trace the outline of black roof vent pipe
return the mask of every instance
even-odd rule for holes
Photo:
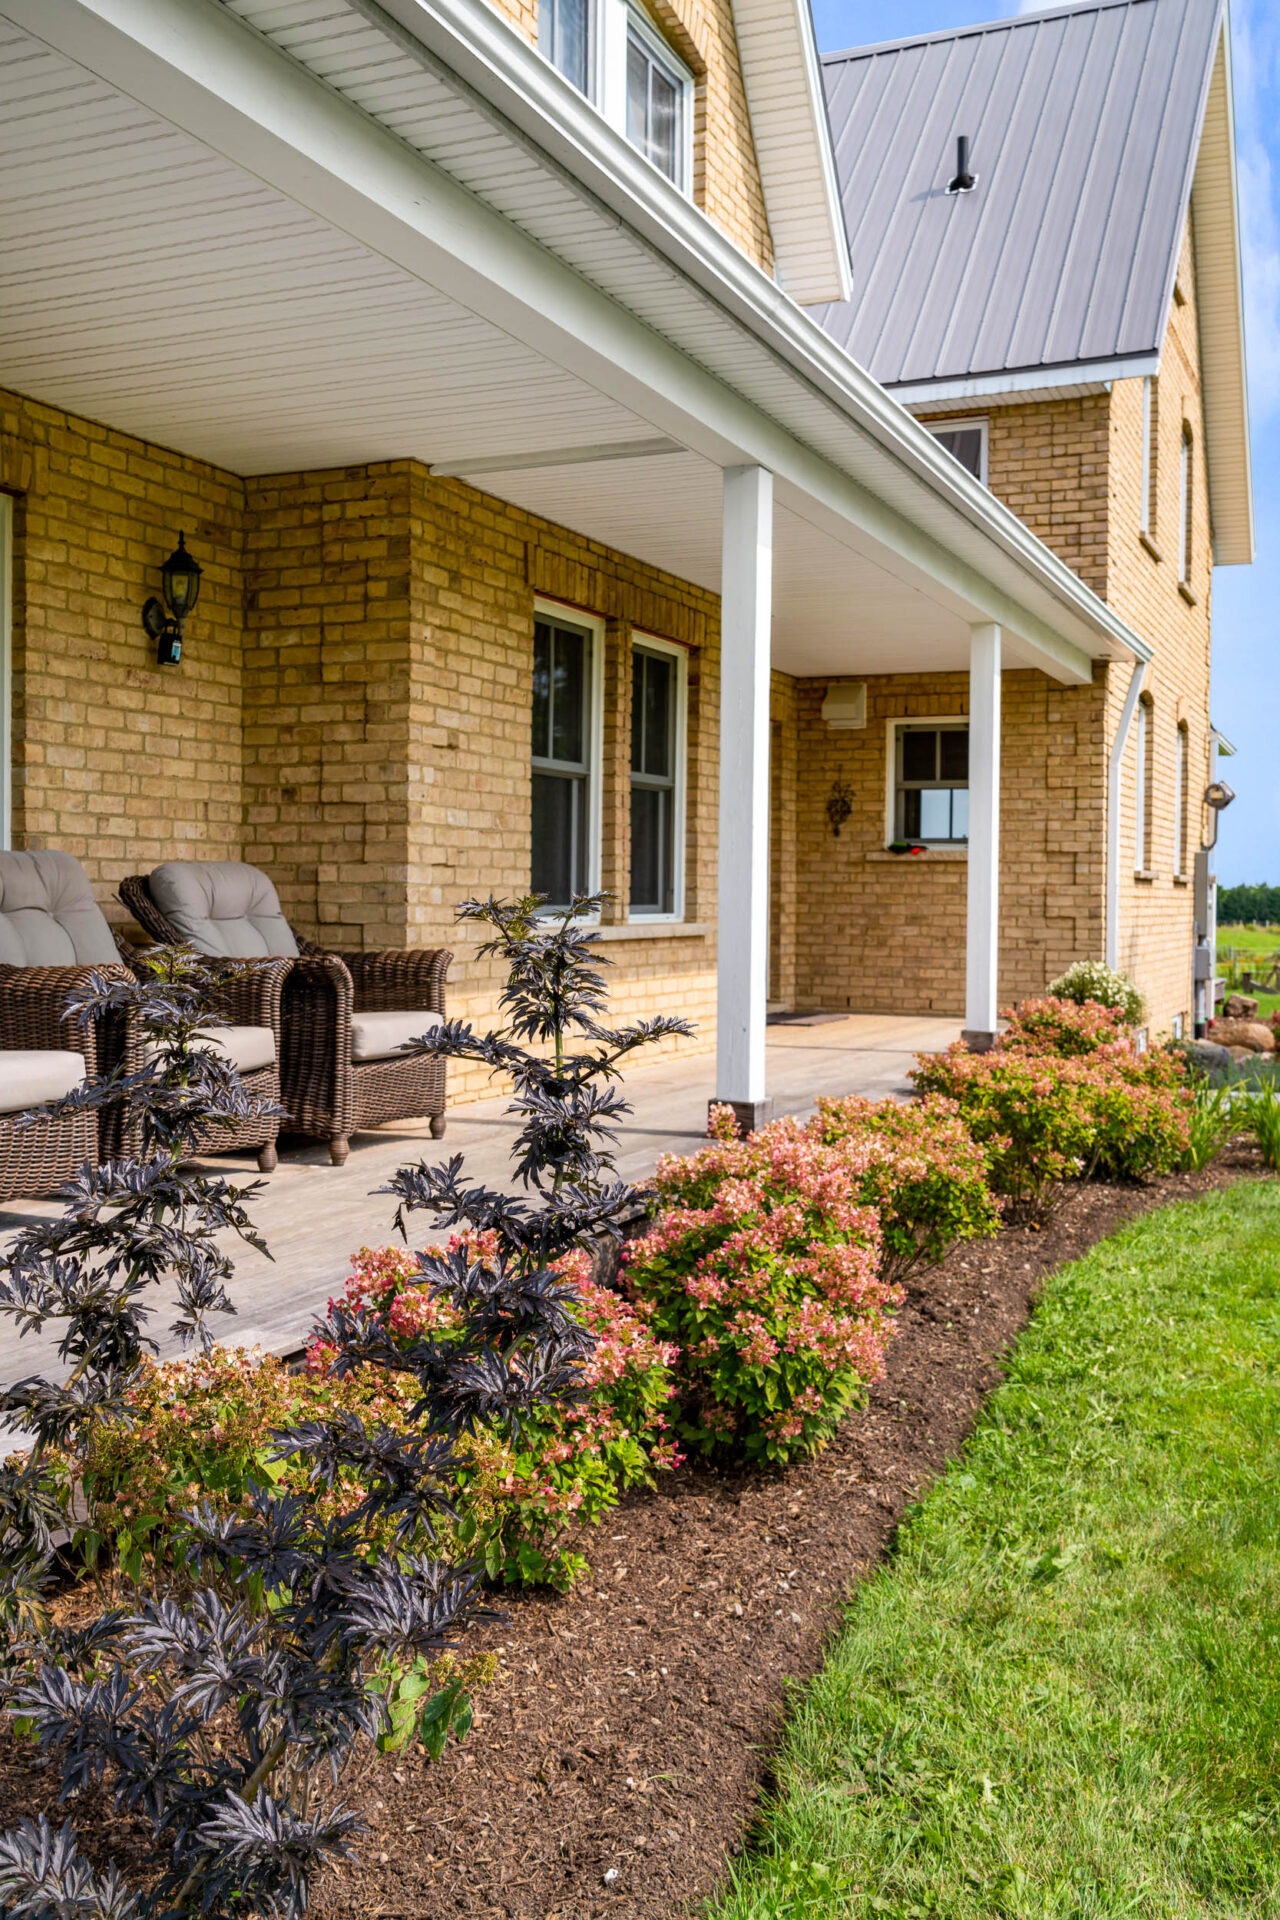
[[[951,180],[946,190],[948,194],[959,194],[972,192],[977,185],[977,175],[970,170],[970,141],[968,136],[959,136],[957,143],[957,168],[955,177]]]

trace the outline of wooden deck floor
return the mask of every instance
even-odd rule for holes
[[[293,1352],[303,1344],[317,1310],[342,1285],[353,1250],[392,1242],[392,1202],[376,1191],[399,1166],[464,1153],[471,1177],[505,1185],[512,1128],[499,1098],[457,1108],[444,1141],[432,1141],[425,1123],[401,1123],[356,1137],[346,1166],[330,1167],[324,1146],[288,1151],[267,1183],[253,1211],[274,1257],[269,1261],[246,1249],[238,1259],[234,1295],[237,1312],[218,1335],[226,1343]],[[915,1052],[941,1049],[958,1036],[958,1023],[943,1020],[878,1016],[852,1016],[811,1026],[779,1025],[769,1028],[768,1063],[770,1089],[778,1112],[807,1113],[820,1095],[853,1093],[881,1097],[907,1091],[905,1076]],[[645,1179],[663,1153],[694,1151],[705,1137],[706,1105],[714,1089],[714,1056],[700,1052],[632,1071],[625,1088],[634,1110],[620,1137],[619,1172],[630,1181]],[[6,1384],[37,1371],[52,1371],[49,1349],[38,1339],[17,1340],[6,1322],[0,1322],[0,1381]],[[0,1209],[0,1236],[48,1210],[50,1202],[11,1202]],[[210,1163],[231,1174],[251,1177],[257,1170],[252,1158],[225,1155]],[[167,1312],[158,1301],[153,1330],[163,1352],[177,1350],[167,1335]]]

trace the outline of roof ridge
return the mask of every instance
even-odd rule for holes
[[[1145,4],[1155,4],[1157,0],[1056,0],[1056,4],[1049,5],[1032,12],[1020,13],[927,33],[919,33],[851,47],[822,54],[821,59],[824,66],[883,52],[964,39],[970,36],[1043,23],[1054,18],[1076,16]]]

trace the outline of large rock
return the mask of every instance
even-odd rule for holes
[[[1207,1073],[1221,1072],[1232,1064],[1232,1055],[1226,1047],[1207,1040],[1198,1040],[1188,1044],[1186,1050],[1188,1057],[1194,1064]]]
[[[1256,1019],[1259,1003],[1257,998],[1242,993],[1233,993],[1224,1000],[1221,1018],[1232,1021],[1252,1021]]]
[[[1220,1019],[1214,1022],[1210,1038],[1214,1043],[1231,1049],[1242,1048],[1253,1053],[1264,1053],[1273,1051],[1275,1047],[1275,1037],[1271,1028],[1255,1021]]]

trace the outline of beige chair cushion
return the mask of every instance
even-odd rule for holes
[[[0,1113],[11,1114],[60,1098],[70,1092],[84,1080],[86,1071],[84,1058],[78,1053],[67,1051],[0,1050]]]
[[[358,1062],[392,1058],[408,1043],[441,1024],[441,1015],[434,1011],[368,1011],[352,1013],[352,1059]]]
[[[184,942],[205,955],[243,958],[278,956],[298,957],[298,944],[281,909],[273,883],[259,870],[241,862],[168,862],[156,868],[147,878],[152,900]]]
[[[209,1051],[222,1056],[241,1074],[273,1065],[276,1059],[275,1038],[270,1027],[228,1025],[224,1027],[201,1030],[197,1041]],[[149,1058],[160,1050],[155,1043],[148,1043],[144,1050]]]
[[[20,967],[115,964],[119,958],[108,923],[95,900],[87,875],[76,858],[60,851],[0,851],[0,963]]]

